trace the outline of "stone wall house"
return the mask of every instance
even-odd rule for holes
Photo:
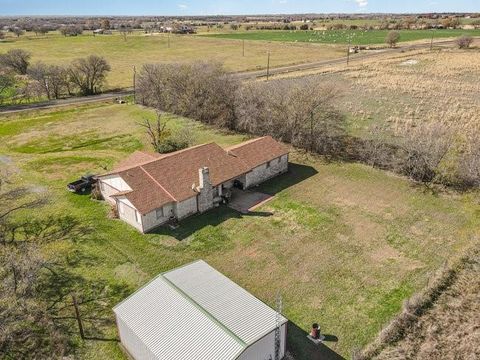
[[[182,219],[196,213],[204,212],[218,205],[233,186],[247,189],[288,170],[288,150],[272,138],[268,136],[251,140],[225,149],[214,143],[203,144],[168,154],[158,154],[136,151],[123,161],[112,171],[99,177],[98,185],[104,199],[117,207],[119,218],[143,232],[147,232],[169,221]]]

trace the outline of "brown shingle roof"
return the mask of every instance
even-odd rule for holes
[[[267,162],[286,154],[290,151],[285,146],[275,140],[270,136],[263,137],[254,139],[229,147],[225,149],[228,153],[237,157],[247,164],[252,169]]]
[[[210,143],[196,146],[168,154],[152,154],[141,152],[136,152],[122,162],[120,166],[107,174],[118,174],[130,187],[132,191],[122,193],[143,215],[168,203],[185,200],[197,194],[194,188],[199,185],[198,170],[203,167],[208,167],[212,185],[216,186],[248,172],[253,168],[288,152],[285,148],[270,137],[264,137],[243,143],[225,150],[215,143]]]

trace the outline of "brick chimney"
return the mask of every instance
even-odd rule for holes
[[[199,184],[198,188],[201,190],[202,189],[207,188],[211,185],[209,172],[209,168],[207,167],[203,167],[199,169]]]

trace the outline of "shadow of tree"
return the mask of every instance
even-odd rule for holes
[[[267,217],[273,215],[271,212],[259,211],[251,211],[245,214],[242,214],[226,206],[222,205],[201,214],[196,214],[181,221],[179,225],[176,229],[172,229],[167,226],[162,226],[154,229],[149,233],[154,234],[170,236],[178,240],[184,240],[196,232],[207,226],[211,226],[215,227],[228,220],[233,218],[238,219],[245,217]],[[318,173],[313,167],[294,163],[290,163],[288,172],[273,178],[258,186],[253,190],[263,192],[272,196],[283,190],[301,182]]]
[[[294,356],[296,360],[345,360],[345,358],[337,353],[329,347],[323,343],[317,345],[315,344],[307,338],[308,333],[289,320],[287,331],[287,350]],[[325,338],[324,342],[330,342],[337,343],[338,339],[336,335],[327,334]]]

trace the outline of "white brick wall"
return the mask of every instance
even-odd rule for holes
[[[174,211],[175,215],[179,220],[184,218],[197,212],[197,197],[195,196],[193,197],[185,200],[181,202],[176,203],[174,207]]]
[[[274,159],[270,161],[268,167],[266,163],[261,165],[255,168],[251,171],[246,174],[246,184],[245,184],[247,188],[257,185],[271,178],[287,171],[288,169],[288,155],[284,155],[279,158]]]
[[[118,210],[119,218],[124,221],[133,226],[142,232],[143,232],[142,219],[141,215],[126,198],[117,198]]]
[[[154,228],[167,222],[170,218],[170,217],[173,213],[173,202],[172,204],[168,204],[161,208],[163,211],[163,217],[157,218],[157,210],[155,210],[143,216],[142,217],[143,229],[144,233]]]

